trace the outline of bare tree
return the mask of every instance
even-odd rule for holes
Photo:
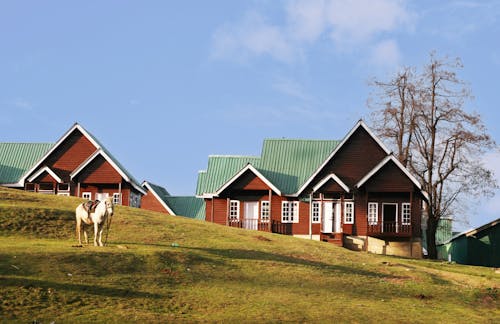
[[[428,195],[427,218],[427,247],[430,258],[437,258],[436,241],[436,231],[439,220],[443,217],[457,216],[455,208],[460,200],[477,194],[490,195],[497,186],[491,171],[486,169],[481,162],[481,156],[496,145],[488,134],[480,116],[476,113],[470,113],[465,110],[465,102],[471,98],[471,92],[468,86],[458,78],[456,71],[463,67],[460,60],[440,59],[431,53],[429,62],[419,74],[412,68],[405,68],[388,82],[374,81],[373,86],[380,90],[379,97],[387,102],[383,105],[373,105],[372,119],[380,136],[386,138],[397,150],[397,155],[400,160],[416,177]]]

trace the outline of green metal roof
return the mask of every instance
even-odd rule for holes
[[[175,214],[175,215],[182,216],[194,219],[205,220],[205,201],[201,198],[197,198],[193,196],[171,196],[165,188],[147,181],[147,185],[152,189]],[[142,183],[145,187],[146,182]]]
[[[268,139],[264,141],[261,162],[255,167],[284,194],[295,194],[299,189],[335,148],[341,142],[333,140],[312,140],[290,139]]]
[[[200,172],[197,185],[197,195],[201,195],[204,193],[214,193],[229,180],[239,171],[249,163],[255,166],[259,163],[261,157],[245,156],[218,155],[209,156],[207,172]]]
[[[0,143],[0,184],[16,184],[21,178],[41,157],[45,155],[54,144],[52,143]]]
[[[340,142],[335,140],[312,140],[290,139],[266,139],[263,144],[262,153],[261,157],[235,156],[209,156],[208,167],[206,171],[201,171],[198,176],[197,195],[203,195],[203,193],[214,193],[238,172],[249,163],[251,164],[260,172],[284,194],[292,194],[297,192],[300,187],[317,169],[321,165]]]
[[[191,196],[164,196],[164,200],[168,205],[175,213],[177,215],[199,220],[205,220],[205,203],[204,199]]]

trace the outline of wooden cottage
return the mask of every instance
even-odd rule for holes
[[[146,193],[142,198],[141,208],[159,212],[174,216],[182,216],[195,219],[204,219],[204,200],[193,196],[173,196],[163,187],[152,183],[148,181],[143,181],[142,186]]]
[[[209,156],[207,169],[198,173],[197,196],[205,200],[205,220],[224,225],[291,235],[330,242],[353,249],[358,249],[387,254],[421,257],[421,231],[422,206],[425,195],[418,182],[371,131],[363,121],[359,121],[342,141],[273,139],[264,140],[261,157],[243,156]]]
[[[42,143],[25,144],[38,150],[32,154],[27,151],[23,153],[21,143],[10,143],[15,147],[11,149],[13,156],[9,161],[17,166],[10,168],[23,173],[20,177],[14,171],[10,173],[10,183],[3,183],[6,187],[23,188],[28,191],[51,194],[82,197],[91,200],[112,197],[115,204],[120,204],[135,207],[140,207],[141,197],[146,192],[131,175],[109,152],[99,141],[79,124],[75,123],[55,144],[48,146]],[[35,154],[37,159],[32,158]]]

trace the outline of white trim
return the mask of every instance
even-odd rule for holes
[[[391,205],[396,206],[395,215],[395,233],[398,233],[398,224],[399,226],[398,218],[399,214],[398,213],[399,208],[398,203],[382,203],[382,211],[381,216],[382,220],[381,222],[382,226],[381,228],[381,232],[383,232],[385,219],[384,218],[385,211],[384,210],[384,206],[387,205]]]
[[[261,222],[264,223],[269,223],[271,218],[270,209],[271,208],[269,200],[263,200],[261,201],[260,202],[260,213],[259,217]],[[264,214],[264,211],[267,213],[266,217],[268,218],[266,219],[263,218]],[[265,207],[267,207],[267,210],[264,210],[264,208]]]
[[[320,188],[330,180],[333,180],[338,184],[348,193],[350,192],[350,190],[345,183],[342,182],[340,178],[333,173],[331,173],[320,181],[313,189],[314,192],[318,191]]]
[[[367,219],[368,225],[377,225],[378,223],[378,202],[368,202],[367,211]],[[375,207],[375,215],[374,219],[370,219],[370,205],[374,205]]]
[[[59,183],[60,183],[64,182],[48,167],[46,166],[37,171],[33,176],[28,179],[27,178],[28,182],[33,182],[33,180],[34,180],[44,172],[46,172],[55,180]]]
[[[148,191],[152,193],[154,197],[158,200],[163,207],[168,211],[170,215],[176,216],[176,214],[174,212],[167,204],[163,199],[162,200],[156,191],[155,191],[147,181],[144,181],[142,184],[143,188],[145,186]]]
[[[345,201],[344,204],[344,224],[354,224],[354,220],[355,216],[354,207],[355,209],[354,202],[352,201]],[[352,206],[351,211],[351,216],[352,220],[351,221],[347,221],[347,207],[348,205]]]
[[[311,176],[303,185],[294,196],[299,196],[302,192],[327,164],[345,144],[356,131],[357,129],[361,127],[367,131],[368,133],[375,141],[384,151],[387,155],[391,153],[386,147],[380,140],[368,127],[363,120],[359,120],[355,126],[351,130],[347,135],[341,142],[341,143],[336,146],[334,150],[326,159],[321,165]]]
[[[244,167],[240,171],[224,184],[221,188],[216,191],[215,195],[219,195],[229,186],[248,170],[252,172],[277,194],[281,196],[281,191],[275,186],[267,179],[254,167],[249,163]]]
[[[96,151],[77,167],[70,175],[71,180],[86,167],[99,155],[103,156],[106,160],[120,175],[124,179],[128,182],[137,190],[144,195],[146,193],[143,188],[136,185],[126,174],[123,170],[119,168],[116,164],[106,153],[102,148],[100,148]]]
[[[77,123],[76,123],[57,141],[45,155],[36,162],[34,166],[23,175],[20,180],[19,183],[23,185],[26,179],[26,177],[40,167],[40,164],[54,152],[74,130],[78,130],[93,144],[96,149],[100,149],[101,147],[99,145],[85,129]]]
[[[311,223],[316,224],[316,223],[320,224],[321,223],[322,213],[322,202],[318,200],[314,201],[312,201],[311,216]],[[317,209],[317,219],[316,221],[314,220],[315,206]]]
[[[401,208],[401,224],[404,225],[411,225],[412,221],[412,214],[411,203],[407,202],[403,202]],[[409,221],[407,222],[405,222],[404,215],[405,210],[405,206],[408,206],[409,217]]]
[[[298,201],[282,201],[281,208],[281,222],[284,223],[299,223],[299,212],[300,208],[299,203]],[[287,205],[288,211],[288,220],[284,222],[284,209],[285,205]]]
[[[229,203],[228,220],[230,223],[235,222],[239,222],[240,218],[240,201],[238,200],[230,200]],[[235,213],[236,211],[236,214],[232,214],[232,210],[231,209],[233,204],[234,204],[236,208]],[[232,218],[233,215],[236,218]]]
[[[392,154],[385,158],[366,175],[355,185],[356,188],[360,188],[363,185],[373,176],[384,166],[390,161],[393,161],[400,170],[404,172],[406,176],[410,179],[417,188],[423,192],[420,184],[399,161],[400,160],[396,159]]]

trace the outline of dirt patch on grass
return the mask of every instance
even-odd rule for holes
[[[257,239],[257,240],[269,242],[272,241],[272,240],[261,235],[253,237]]]

